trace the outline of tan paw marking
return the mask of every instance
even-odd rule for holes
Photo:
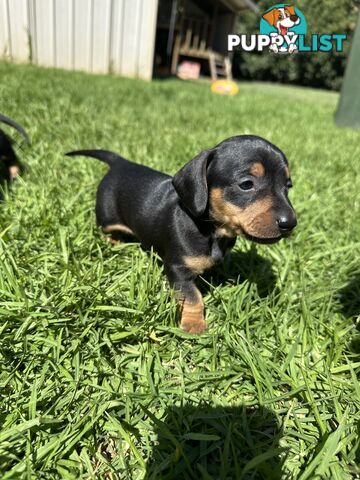
[[[14,179],[20,175],[20,170],[19,166],[15,165],[13,165],[9,167],[10,178],[13,180]]]
[[[204,306],[201,298],[195,303],[191,302],[185,299],[182,306],[181,318],[181,322],[180,327],[185,331],[192,334],[200,334],[207,330],[207,324],[204,319]]]

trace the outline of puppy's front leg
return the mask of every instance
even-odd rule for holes
[[[20,175],[21,170],[19,165],[15,164],[14,164],[10,166],[9,169],[10,180],[12,181]]]
[[[165,269],[171,286],[175,291],[178,300],[180,304],[181,312],[181,328],[185,331],[194,334],[202,334],[207,328],[207,324],[204,319],[204,306],[201,294],[195,285],[194,281],[196,277],[185,265],[172,264],[165,262]]]

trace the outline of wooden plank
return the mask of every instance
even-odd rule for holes
[[[193,22],[191,19],[187,19],[187,28],[186,32],[185,39],[183,46],[185,49],[191,48],[191,41],[193,32],[192,30]]]
[[[92,72],[104,73],[108,73],[110,60],[109,50],[110,44],[110,28],[111,4],[111,0],[93,0],[93,13],[92,36]]]
[[[209,60],[210,72],[212,81],[218,80],[217,79],[217,75],[216,71],[215,58],[213,53],[210,53],[209,56]]]
[[[91,35],[92,25],[92,0],[74,0],[74,46],[73,44],[74,51],[74,68],[78,70],[91,71],[92,55],[91,49],[92,49]]]
[[[226,77],[228,80],[232,80],[232,65],[231,61],[229,57],[225,57],[224,62],[225,67]]]
[[[12,58],[18,61],[27,61],[29,58],[28,31],[29,33],[28,15],[27,0],[12,0],[7,2],[9,25],[10,42],[11,58]]]
[[[54,5],[54,0],[35,0],[35,20],[36,24],[35,37],[37,54],[36,57],[36,62],[41,65],[48,66],[53,66],[56,64],[55,57],[55,28]]]
[[[178,63],[179,61],[180,51],[181,35],[179,31],[178,33],[175,40],[173,52],[171,68],[171,74],[176,76]]]
[[[184,48],[180,48],[179,53],[180,55],[189,56],[196,58],[205,59],[209,59],[211,54],[214,58],[215,53],[210,50],[203,51],[198,49],[193,49],[189,48],[189,49]]]
[[[194,23],[194,34],[191,46],[191,48],[198,49],[199,47],[199,42],[200,34],[202,26],[202,22],[198,20],[195,20]]]
[[[10,56],[10,50],[11,46],[10,43],[9,22],[8,13],[7,0],[0,0],[0,58],[6,58]]]
[[[204,20],[201,35],[201,39],[199,49],[203,51],[204,50],[207,48],[208,30],[209,26],[208,19],[206,16]]]
[[[158,6],[158,0],[142,0],[142,9],[140,29],[139,36],[140,47],[138,51],[138,62],[137,73],[139,77],[146,80],[150,80],[152,78],[154,55],[156,30],[156,26]]]
[[[54,15],[55,21],[55,66],[63,68],[72,69],[74,64],[73,52],[74,32],[74,24],[73,20],[74,10],[74,0],[55,0],[55,11]]]

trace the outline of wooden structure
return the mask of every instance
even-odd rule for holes
[[[207,15],[203,18],[192,18],[182,14],[181,21],[181,25],[175,39],[174,49],[172,59],[171,73],[175,75],[177,71],[177,66],[179,62],[180,56],[184,56],[192,58],[206,60],[209,64],[210,74],[213,81],[218,79],[219,75],[228,79],[232,79],[231,66],[231,62],[229,56],[215,51],[211,48],[213,38],[214,28],[216,17],[211,19]]]
[[[205,20],[188,17],[183,17],[182,25],[176,37],[171,67],[171,73],[175,76],[180,56],[183,56],[207,60],[209,63],[211,78],[213,80],[217,80],[219,76],[225,77],[230,80],[231,78],[231,65],[230,58],[226,55],[215,51],[211,48],[211,44],[214,22],[205,17]]]
[[[220,77],[230,79],[232,67],[231,60],[227,51],[227,35],[235,31],[235,23],[239,12],[247,7],[257,11],[256,5],[250,0],[159,0],[158,28],[168,29],[167,55],[170,60],[170,70],[173,75],[177,74],[178,65],[182,58],[192,59],[201,62],[204,71],[209,73],[213,81]],[[169,23],[164,22],[166,7],[168,12]],[[169,13],[171,3],[171,14]]]
[[[27,62],[39,65],[98,73],[111,73],[150,80],[153,75],[153,66],[156,74],[176,72],[178,61],[183,58],[194,59],[201,63],[202,73],[210,72],[213,77],[230,75],[231,65],[226,51],[227,35],[233,31],[236,15],[244,8],[255,8],[251,0],[0,0],[0,58],[18,62]]]

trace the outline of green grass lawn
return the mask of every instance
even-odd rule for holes
[[[359,400],[360,341],[355,323],[360,313],[360,176],[360,132],[335,127],[332,121],[339,95],[333,93],[271,85],[243,84],[237,97],[226,98],[212,94],[207,83],[187,83],[175,80],[145,82],[106,76],[94,76],[1,63],[0,68],[0,111],[24,125],[32,139],[32,146],[21,153],[28,169],[0,206],[0,475],[2,479],[280,479],[359,479]],[[204,294],[209,331],[198,338],[179,330],[177,312],[158,258],[134,244],[111,247],[96,228],[94,208],[96,187],[107,167],[91,158],[64,158],[63,153],[71,149],[96,147],[114,150],[128,158],[172,174],[201,150],[233,135],[248,133],[260,135],[279,146],[289,158],[294,186],[290,194],[300,222],[292,238],[272,246],[256,246],[240,239],[222,266],[198,282]]]

